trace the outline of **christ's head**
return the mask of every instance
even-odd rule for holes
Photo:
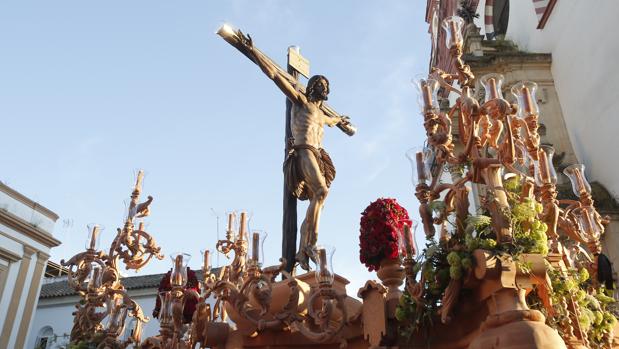
[[[314,75],[309,79],[306,91],[306,95],[308,99],[313,101],[326,100],[328,99],[329,87],[329,82],[327,78],[321,75]]]

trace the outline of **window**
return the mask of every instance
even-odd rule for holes
[[[39,330],[35,344],[34,349],[47,349],[49,344],[51,344],[51,340],[54,335],[53,328],[50,326],[45,326]]]

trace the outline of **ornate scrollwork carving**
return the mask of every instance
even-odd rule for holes
[[[141,342],[142,324],[149,321],[138,304],[129,297],[121,282],[119,269],[121,262],[125,264],[125,268],[138,270],[148,263],[153,256],[159,259],[163,258],[160,248],[150,234],[145,233],[142,222],[137,230],[133,229],[135,218],[146,217],[150,212],[149,207],[153,200],[150,195],[144,203],[138,203],[144,173],[140,170],[132,194],[127,216],[123,229],[118,229],[117,234],[111,245],[108,254],[100,250],[95,250],[94,240],[86,251],[77,254],[66,261],[62,260],[61,264],[69,269],[68,278],[69,285],[77,291],[82,298],[82,304],[78,304],[74,313],[74,323],[71,335],[71,343],[77,343],[83,341],[93,341],[98,334],[103,334],[103,338],[96,348],[125,348],[130,345],[136,345]],[[122,341],[118,338],[123,334],[126,315],[135,319],[135,327],[128,339]],[[94,227],[91,235],[95,240],[98,233],[98,227]],[[101,325],[102,319],[109,317],[108,324],[106,328]],[[105,305],[106,311],[97,311]]]

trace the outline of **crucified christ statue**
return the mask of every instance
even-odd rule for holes
[[[329,81],[323,76],[317,75],[310,78],[305,93],[301,92],[284,77],[280,75],[278,69],[268,61],[257,55],[256,63],[270,79],[272,79],[292,103],[291,122],[292,139],[288,141],[288,155],[284,163],[284,171],[288,190],[292,192],[294,196],[301,200],[309,200],[309,204],[305,218],[301,226],[301,237],[298,251],[296,255],[296,260],[303,269],[309,270],[308,260],[313,257],[313,250],[316,244],[321,211],[328,193],[330,185],[335,176],[335,168],[327,152],[322,148],[323,130],[324,124],[331,127],[347,119],[343,116],[331,117],[326,115],[320,108],[321,104],[326,100],[329,92]]]
[[[340,115],[323,102],[327,100],[329,89],[329,81],[323,75],[317,75],[310,78],[306,88],[286,72],[254,46],[251,37],[243,35],[239,30],[235,31],[225,24],[217,33],[260,67],[263,72],[274,82],[290,101],[292,105],[290,124],[291,138],[287,140],[287,156],[284,163],[284,172],[286,187],[298,200],[309,200],[310,203],[304,220],[301,226],[301,239],[295,258],[303,269],[309,270],[309,259],[315,260],[314,251],[317,239],[321,211],[329,191],[329,187],[335,176],[335,168],[328,154],[322,147],[324,126],[336,126],[351,137],[355,132],[355,128],[350,123],[348,117]]]

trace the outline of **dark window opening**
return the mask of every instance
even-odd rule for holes
[[[495,0],[493,10],[493,23],[495,32],[495,36],[499,39],[503,39],[506,33],[508,25],[509,17],[509,0]]]

